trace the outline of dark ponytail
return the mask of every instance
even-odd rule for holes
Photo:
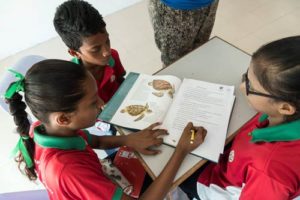
[[[21,141],[25,146],[32,161],[33,166],[28,167],[24,156],[21,152],[16,159],[19,164],[19,168],[21,169],[21,164],[25,163],[24,171],[30,180],[35,180],[37,176],[34,169],[34,147],[35,147],[33,139],[29,137],[30,122],[27,117],[27,113],[25,111],[27,105],[35,117],[44,124],[49,123],[49,114],[56,112],[74,112],[77,108],[78,104],[85,94],[84,85],[87,75],[87,71],[82,65],[78,65],[71,62],[61,60],[49,59],[34,64],[28,71],[22,83],[24,90],[24,96],[26,104],[22,101],[22,97],[19,93],[15,93],[11,98],[7,99],[11,113],[17,126],[17,131],[20,135]]]
[[[26,108],[26,104],[22,101],[22,97],[19,93],[15,93],[11,99],[6,99],[9,104],[9,106],[10,112],[14,119],[14,121],[17,127],[16,129],[21,138],[21,142],[23,142],[27,150],[32,161],[34,160],[34,143],[33,139],[29,137],[30,122],[29,121],[27,117],[27,114],[25,110]],[[18,162],[18,166],[20,170],[20,171],[24,171],[24,172],[30,180],[35,180],[38,178],[34,169],[34,165],[30,167],[28,166],[27,165],[21,152],[20,151],[15,160]],[[22,167],[23,163],[25,165],[23,170]]]
[[[274,41],[261,47],[254,53],[252,57],[252,61],[254,72],[259,82],[270,94],[282,98],[278,100],[272,100],[274,101],[284,101],[289,103],[296,108],[296,113],[291,116],[286,116],[285,121],[291,121],[295,120],[300,119],[300,36],[295,36],[286,38]]]

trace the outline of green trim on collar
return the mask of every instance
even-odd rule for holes
[[[123,190],[119,187],[117,187],[114,194],[112,198],[112,200],[120,200],[122,196],[123,192]]]
[[[115,66],[115,61],[113,57],[111,56],[109,59],[108,66],[112,68]],[[71,60],[71,62],[75,63],[76,64],[80,64],[78,65],[82,64],[80,59],[79,59],[75,57],[74,56]]]
[[[71,60],[71,62],[76,63],[74,64],[79,64],[80,66],[81,62],[80,59],[79,59],[75,57],[74,56]]]
[[[268,127],[264,128],[255,129],[252,133],[252,137],[251,141],[254,142],[258,142],[263,141],[267,142],[284,141],[290,141],[299,140],[300,138],[300,120],[296,120],[296,121],[286,123],[275,126]]]
[[[85,129],[81,130],[84,132],[87,137],[88,144],[92,144],[92,136],[89,132],[89,131]]]
[[[108,65],[111,67],[114,67],[115,65],[115,61],[113,57],[111,56],[109,59]]]
[[[266,120],[267,120],[268,116],[267,114],[263,114],[259,117],[259,121],[260,123]]]
[[[74,149],[79,150],[84,150],[86,146],[86,142],[81,136],[63,137],[51,136],[40,134],[39,128],[40,130],[41,126],[42,125],[35,127],[34,132],[34,141],[41,146],[45,148],[54,148],[66,150]]]

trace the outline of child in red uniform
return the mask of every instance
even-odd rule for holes
[[[82,65],[78,65],[71,62],[59,60],[45,60],[36,64],[27,72],[25,77],[14,71],[19,80],[11,84],[5,95],[16,124],[20,138],[16,150],[20,151],[17,161],[23,166],[26,174],[32,180],[38,177],[45,186],[51,199],[55,200],[78,199],[132,199],[124,194],[122,190],[105,176],[100,163],[92,148],[109,148],[124,145],[131,147],[140,152],[151,153],[148,148],[162,143],[160,136],[166,134],[166,130],[154,129],[158,124],[158,122],[141,131],[127,136],[93,136],[82,129],[93,125],[103,105],[102,101],[97,94],[97,87],[95,79]],[[204,128],[194,127],[190,122],[186,127],[175,151],[162,173],[147,189],[140,199],[163,199],[169,189],[179,167],[185,156],[203,142],[206,132]],[[30,109],[39,122],[33,124],[30,131],[30,124],[27,118],[26,107],[18,91],[24,91],[25,100]],[[191,129],[197,131],[194,143],[190,145]]]
[[[281,200],[293,199],[300,196],[300,102],[300,36],[296,36],[275,41],[265,45],[260,48],[253,54],[251,63],[247,71],[244,75],[240,88],[247,98],[249,105],[259,112],[255,117],[242,127],[229,148],[224,153],[220,159],[218,164],[210,164],[201,172],[199,177],[195,180],[193,185],[189,185],[189,191],[187,187],[188,180],[181,187],[190,195],[202,200],[209,199],[224,200],[222,199]],[[190,190],[194,188],[194,192]]]
[[[56,30],[59,35],[69,49],[68,51],[70,55],[74,57],[73,62],[83,65],[85,68],[89,70],[96,80],[98,88],[98,96],[106,103],[110,100],[123,81],[126,73],[122,65],[117,50],[111,49],[110,44],[109,35],[106,30],[106,25],[102,17],[98,11],[87,2],[79,0],[70,0],[63,3],[57,8],[53,22]]]
[[[118,52],[110,47],[109,35],[106,30],[106,25],[102,17],[98,11],[87,2],[79,0],[70,0],[63,3],[57,8],[53,22],[56,30],[59,35],[69,49],[68,51],[70,55],[74,57],[72,61],[77,64],[83,65],[86,69],[90,71],[96,80],[97,84],[99,97],[106,103],[108,102],[118,89],[124,79],[126,73],[119,58]],[[103,135],[115,135],[116,131],[114,127],[101,121],[97,121],[96,125],[90,128],[91,133]]]

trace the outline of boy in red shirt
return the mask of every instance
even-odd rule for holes
[[[106,25],[102,17],[98,11],[87,2],[83,1],[72,0],[63,3],[57,8],[53,22],[56,30],[65,44],[69,48],[68,53],[74,57],[73,62],[81,64],[89,70],[97,81],[98,91],[99,97],[106,103],[108,102],[123,81],[126,73],[122,65],[117,51],[110,48],[110,44],[109,35],[106,30]]]
[[[68,48],[69,54],[74,57],[72,61],[85,67],[93,75],[96,80],[98,89],[98,95],[106,104],[118,89],[124,79],[125,71],[122,65],[117,50],[111,49],[110,44],[109,35],[106,30],[106,25],[100,13],[90,4],[88,2],[75,0],[71,0],[63,3],[57,8],[53,22],[56,30],[59,35]],[[107,132],[115,134],[115,129],[102,122],[97,122],[96,127],[97,131],[100,130],[101,134],[107,134]],[[94,128],[89,131],[94,132]]]

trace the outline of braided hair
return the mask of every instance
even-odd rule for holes
[[[19,134],[20,134],[21,138],[27,138],[22,140],[21,142],[23,142],[31,158],[33,158],[34,152],[34,143],[33,139],[29,137],[30,122],[29,121],[27,117],[27,114],[25,110],[26,108],[26,104],[22,101],[22,97],[19,93],[15,93],[11,99],[6,99],[9,104],[9,108],[10,112],[14,119],[14,121],[17,127],[16,129]],[[19,153],[15,159],[18,164],[18,168],[25,173],[30,180],[36,180],[37,176],[34,169],[34,166],[28,167],[24,161],[24,157],[20,151]],[[21,169],[22,163],[24,163],[25,163],[24,171]]]
[[[32,66],[26,74],[24,81],[24,90],[25,104],[22,100],[22,95],[16,92],[11,98],[6,100],[9,105],[10,112],[14,119],[14,121],[17,127],[17,131],[20,135],[21,139],[32,161],[34,160],[35,146],[34,140],[29,137],[30,123],[27,117],[26,110],[26,103],[35,117],[44,124],[49,123],[49,114],[55,112],[74,112],[77,108],[78,103],[85,96],[85,91],[83,88],[83,84],[87,76],[87,72],[83,66],[67,61],[53,59],[49,59],[37,63]],[[30,180],[36,180],[37,175],[34,169],[34,161],[32,167],[27,165],[24,155],[20,152],[16,159],[20,170],[24,171]],[[21,164],[25,164],[24,169],[21,169],[23,165]]]

